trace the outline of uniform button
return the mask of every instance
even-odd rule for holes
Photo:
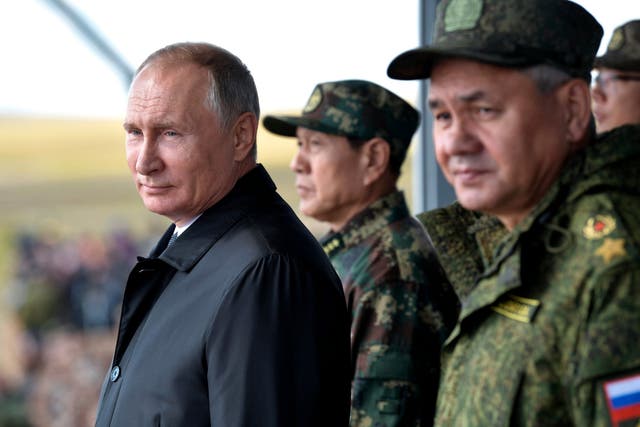
[[[120,367],[118,366],[114,366],[111,371],[110,376],[110,378],[111,382],[115,382],[120,376]]]

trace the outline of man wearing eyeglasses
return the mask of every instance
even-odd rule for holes
[[[592,108],[596,119],[597,131],[601,133],[625,124],[640,123],[640,20],[632,20],[615,29],[604,56],[596,58],[594,65],[597,73],[592,90]]]

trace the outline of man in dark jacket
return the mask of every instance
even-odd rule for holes
[[[141,198],[148,210],[167,217],[173,222],[147,259],[140,257],[127,282],[113,363],[102,389],[96,426],[270,426],[343,426],[348,422],[349,394],[349,334],[346,308],[340,282],[319,244],[275,191],[275,186],[262,166],[256,165],[255,146],[259,109],[254,79],[239,59],[224,49],[206,44],[185,43],[168,46],[152,54],[139,68],[131,86],[125,121],[127,160]]]

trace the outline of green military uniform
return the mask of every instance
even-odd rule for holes
[[[490,216],[469,212],[456,205],[421,215],[445,271],[460,296],[462,305],[457,324],[443,347],[441,382],[438,394],[435,424],[442,427],[561,426],[638,426],[640,413],[640,127],[627,126],[606,133],[580,151],[571,154],[551,186],[537,201],[534,208],[508,232]],[[389,65],[388,76],[399,79],[429,78],[435,63],[443,59],[459,58],[516,70],[539,65],[541,70],[565,72],[569,80],[580,79],[588,82],[603,30],[591,14],[574,2],[563,0],[441,0],[437,10],[433,44],[399,54]],[[567,144],[571,139],[558,138],[558,144]],[[581,83],[582,93],[589,89]]]
[[[439,364],[441,345],[455,323],[459,306],[457,298],[438,264],[423,227],[410,215],[402,192],[395,191],[376,200],[347,221],[346,225],[324,237],[322,243],[342,281],[351,318],[352,370],[352,403],[350,426],[355,427],[419,427],[432,425],[439,375]],[[350,142],[381,138],[390,145],[389,170],[398,175],[413,135],[419,124],[419,113],[404,100],[379,85],[364,80],[346,80],[317,84],[300,116],[266,116],[262,124],[270,131],[283,136],[295,136],[299,127],[348,138]]]
[[[341,231],[330,233],[322,239],[323,246],[342,280],[351,318],[351,338],[353,358],[353,376],[351,426],[421,426],[431,425],[439,372],[439,351],[454,322],[457,311],[456,298],[436,261],[424,230],[418,221],[410,215],[403,194],[398,191],[378,200],[351,220]]]
[[[637,402],[640,394],[640,234],[640,126],[626,126],[607,133],[572,160],[556,183],[530,215],[508,234],[500,226],[483,216],[461,210],[458,205],[421,215],[445,269],[462,297],[463,307],[456,326],[445,346],[436,422],[437,426],[636,426],[640,419]]]

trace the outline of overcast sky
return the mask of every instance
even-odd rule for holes
[[[135,68],[149,53],[167,44],[180,41],[206,41],[225,47],[240,57],[253,73],[259,92],[263,112],[302,108],[316,82],[360,77],[376,82],[411,100],[415,98],[418,86],[416,82],[391,80],[386,75],[387,64],[398,54],[418,45],[418,0],[232,0],[108,0],[65,0],[90,22],[131,68]],[[62,14],[52,7],[49,0],[1,0],[0,7],[3,23],[0,27],[3,57],[0,78],[0,115],[24,115],[121,118],[126,103],[126,88],[123,78],[113,66],[84,39]],[[614,28],[631,19],[640,19],[640,0],[579,0],[581,4],[599,20],[605,29],[601,52],[606,46]]]

